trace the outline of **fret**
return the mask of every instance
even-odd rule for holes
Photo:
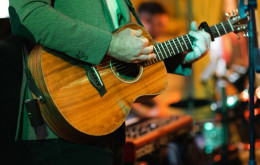
[[[192,46],[192,43],[188,35],[189,34],[186,35],[191,46]]]
[[[159,49],[160,49],[161,51],[162,49],[165,54],[162,53],[162,58],[165,59],[166,59],[165,56],[167,54],[165,50],[162,46],[162,44],[158,44]],[[161,49],[160,47],[161,45]]]
[[[169,40],[165,42],[169,42],[168,43],[173,51],[174,53],[175,54],[176,54],[173,47],[172,46]]]
[[[212,26],[210,28],[211,33],[214,39],[215,38],[217,37],[215,28],[216,27]]]
[[[147,66],[150,65],[149,61],[146,61]]]
[[[172,40],[179,54],[179,52],[180,52],[173,38]]]
[[[155,45],[154,48],[156,55],[157,57],[158,55],[160,62],[161,60],[158,50],[157,52],[157,50],[156,46],[158,45]],[[160,51],[160,50],[159,49],[159,51]]]
[[[188,51],[188,49],[189,49],[183,36],[181,36],[184,43]]]
[[[153,65],[152,60],[149,60],[147,62],[150,66],[152,63]]]
[[[152,63],[151,64],[157,63],[155,62],[159,62],[157,60],[157,55],[155,59],[148,60]]]
[[[167,45],[166,42],[163,42],[169,53],[170,55],[171,53],[171,51],[169,50]],[[166,53],[166,58],[168,58],[167,54]]]
[[[215,26],[217,33],[218,31],[219,36],[221,36],[218,29],[216,25]]]
[[[157,55],[155,59],[154,58],[154,63],[156,63],[160,61],[159,59],[158,61]]]
[[[226,35],[227,32],[223,23],[222,21],[221,24],[225,32]]]
[[[227,32],[232,32],[233,30],[232,29],[232,25],[231,27],[228,21],[225,21],[223,24],[225,25]]]
[[[220,34],[221,37],[223,34],[225,34],[225,33],[222,26],[220,24],[216,24],[216,26]]]
[[[151,60],[146,61],[148,64],[149,65],[153,64]]]
[[[155,64],[153,63],[156,63],[151,60],[147,61],[145,61],[145,62],[147,66],[150,65]]]
[[[152,60],[147,61],[148,64],[150,65],[154,63]]]
[[[143,65],[145,67],[149,65],[146,60],[145,62],[144,60]]]
[[[221,24],[217,24],[218,29],[221,35],[222,35],[226,34],[225,30]]]
[[[233,27],[229,19],[227,20],[232,30],[233,31],[234,31]]]
[[[154,53],[156,54],[156,58],[148,61],[142,62],[143,67],[144,66],[147,66],[163,60],[168,58],[174,55],[178,54],[187,50],[191,50],[193,46],[194,38],[188,34],[181,36],[174,39],[169,40],[164,42],[155,44],[153,50],[154,48]],[[209,27],[210,33],[211,31],[212,38],[216,38],[228,33],[234,31],[234,29],[230,20],[226,20],[228,21],[219,22],[221,23]]]
[[[156,54],[156,58],[151,61],[154,63],[155,63],[159,62]]]
[[[221,23],[210,27],[210,30],[213,36],[213,38],[217,38],[217,37],[221,36],[230,32],[232,32],[232,26],[230,26],[228,21],[223,22]]]
[[[178,37],[177,39],[182,49],[183,52],[184,50],[180,41]]]

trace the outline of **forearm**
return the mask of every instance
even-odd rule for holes
[[[10,5],[9,10],[13,32],[14,34],[23,36],[29,39],[35,43],[38,43],[45,47],[62,52],[70,56],[86,62],[94,64],[98,64],[102,59],[106,52],[109,46],[112,34],[94,26],[90,25],[78,20],[74,20],[66,16],[60,12],[56,10],[50,6],[50,0],[40,0],[36,1],[30,0],[10,0]]]

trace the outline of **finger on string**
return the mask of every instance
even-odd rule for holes
[[[151,53],[147,55],[151,58],[148,60],[152,60],[157,58],[157,55],[155,53]]]
[[[197,31],[198,29],[198,27],[196,21],[192,21],[191,24],[191,31]]]
[[[143,42],[143,48],[148,46],[149,44],[149,40],[146,38],[142,36],[138,38],[142,40],[141,41]]]
[[[190,37],[191,36],[197,40],[203,39],[204,41],[204,38],[199,32],[191,31],[189,33]]]
[[[205,39],[209,49],[211,42],[211,38],[210,34],[204,31],[199,31],[199,32]]]
[[[189,53],[185,55],[183,63],[185,64],[190,63],[191,63],[194,58],[195,54],[195,52],[193,51],[191,52],[189,52]]]
[[[140,63],[142,61],[139,60],[135,60],[131,63]]]
[[[199,33],[197,32],[191,31],[189,32],[190,36],[191,36],[195,39],[193,43],[194,45],[196,41],[197,42],[198,41],[199,42],[203,42],[201,43],[207,44],[207,42],[203,36]]]
[[[144,61],[148,61],[156,58],[156,55],[154,54],[150,54],[152,55],[141,55],[137,57],[137,60]]]
[[[201,51],[198,46],[192,46],[192,47],[194,54],[198,55],[198,56],[202,54]]]
[[[147,55],[153,52],[153,45],[152,45],[145,47],[141,52],[140,54],[146,54]]]
[[[203,42],[196,41],[195,43],[195,47],[197,47],[200,51],[200,55],[205,53],[207,49],[206,45],[207,46],[208,45],[201,43]]]
[[[141,29],[135,30],[131,29],[131,34],[137,37],[140,37],[142,34],[142,30]]]

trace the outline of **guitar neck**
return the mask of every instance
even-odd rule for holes
[[[173,56],[184,52],[190,50],[192,50],[192,46],[193,44],[194,38],[187,34],[170,40],[164,42],[155,44],[154,47],[154,52],[157,56],[157,58],[153,60],[143,62],[143,66],[148,66],[155,63],[162,61],[169,58]],[[231,32],[234,31],[232,25],[229,20],[222,22],[213,26],[209,27],[211,33],[213,38],[216,38]]]

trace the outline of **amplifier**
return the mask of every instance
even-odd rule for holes
[[[182,134],[191,131],[192,127],[192,117],[188,115],[181,116],[176,116],[162,117],[154,118],[143,120],[136,120],[136,122],[129,124],[126,120],[126,142],[124,148],[124,163],[133,163],[142,157],[148,155],[153,152],[160,149],[162,146],[166,146],[170,142],[175,140],[173,139]]]

